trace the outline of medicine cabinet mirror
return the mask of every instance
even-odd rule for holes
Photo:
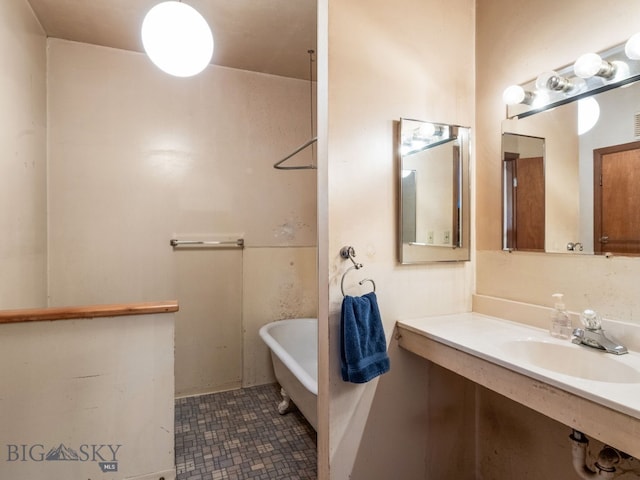
[[[468,261],[470,252],[469,215],[469,128],[461,126],[427,122],[402,118],[399,123],[399,167],[398,171],[400,199],[399,206],[399,261],[403,264],[449,261]]]
[[[503,248],[507,250],[534,250],[557,253],[588,254],[640,255],[640,181],[640,82],[635,81],[608,89],[547,110],[542,110],[519,119],[515,117],[502,121],[503,220]],[[588,117],[588,112],[600,112],[594,116]]]

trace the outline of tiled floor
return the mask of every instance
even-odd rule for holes
[[[295,411],[283,416],[278,414],[276,406],[280,399],[279,388],[275,384],[176,400],[175,420],[177,480],[239,480],[246,479],[269,480],[313,480],[317,479],[316,454],[316,433],[299,412]]]

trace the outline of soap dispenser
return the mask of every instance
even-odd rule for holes
[[[572,335],[572,330],[571,321],[568,313],[566,310],[563,300],[563,293],[557,293],[552,295],[554,302],[554,307],[551,314],[551,319],[550,334],[556,338],[565,339],[570,339]]]

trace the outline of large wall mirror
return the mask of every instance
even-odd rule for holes
[[[574,100],[514,118],[504,120],[502,126],[503,217],[503,248],[509,250],[541,251],[558,253],[589,254],[640,255],[640,127],[640,83],[636,79],[632,82],[623,82],[611,88],[596,90],[590,94],[583,94]]]
[[[444,261],[464,261],[469,260],[469,137],[469,128],[445,124],[406,119],[401,119],[399,123],[399,190],[400,194],[399,211],[399,262],[405,264]]]

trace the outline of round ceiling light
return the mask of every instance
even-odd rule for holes
[[[201,14],[189,5],[177,1],[171,0],[156,4],[146,15],[142,24],[142,43],[147,54],[153,63],[168,74],[181,77],[188,77],[200,73],[209,63],[213,54],[214,44],[213,37],[208,24]]]

